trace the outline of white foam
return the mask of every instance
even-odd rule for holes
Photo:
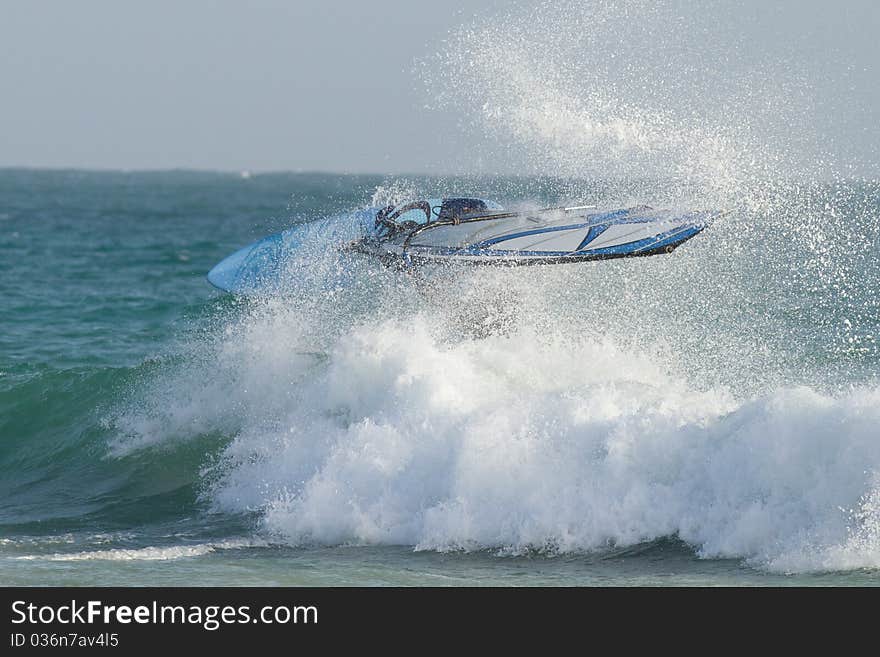
[[[164,561],[203,556],[219,550],[239,549],[265,545],[266,544],[249,539],[227,540],[212,543],[158,547],[154,546],[130,549],[120,548],[40,555],[26,555],[14,557],[19,560],[56,561]]]
[[[219,511],[261,511],[266,531],[291,544],[403,544],[431,550],[478,549],[582,551],[676,535],[707,557],[738,557],[772,570],[794,571],[880,567],[876,504],[880,469],[880,389],[867,387],[832,396],[804,387],[773,389],[749,399],[740,399],[721,389],[696,390],[653,354],[625,348],[606,336],[539,335],[528,325],[478,339],[452,335],[436,315],[422,314],[409,323],[394,319],[355,324],[332,340],[325,358],[304,377],[289,351],[299,333],[288,309],[246,318],[249,338],[218,354],[221,368],[238,370],[242,381],[257,381],[260,394],[249,384],[222,394],[238,410],[241,429],[226,451],[222,470],[205,474],[214,481],[208,495]],[[106,551],[110,558],[151,558],[151,552]],[[211,545],[179,549],[191,555],[212,549]],[[155,555],[187,556],[173,550]]]

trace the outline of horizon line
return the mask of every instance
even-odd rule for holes
[[[189,167],[184,166],[176,167],[92,167],[29,165],[0,165],[0,172],[13,171],[54,173],[69,172],[95,173],[141,174],[180,173],[230,175],[245,179],[257,176],[285,175],[396,178],[420,177],[425,178],[462,178],[533,179],[537,178],[610,182],[632,180],[625,178],[593,178],[544,174],[508,173],[486,173],[464,172],[457,173],[405,172],[361,172],[313,169],[255,169],[239,168],[233,169]],[[836,177],[829,175],[822,178],[817,182],[832,182],[836,180],[876,184],[880,184],[880,177],[865,175],[855,175]],[[640,180],[665,180],[668,178],[657,178],[645,177]],[[798,178],[787,178],[794,181]]]

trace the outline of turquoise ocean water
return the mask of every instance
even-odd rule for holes
[[[434,271],[422,283],[365,259],[342,257],[318,236],[288,273],[290,286],[282,297],[243,301],[217,292],[204,279],[209,268],[234,249],[281,228],[406,194],[480,193],[506,204],[570,202],[573,183],[541,178],[444,179],[294,174],[5,170],[0,173],[0,579],[4,585],[292,585],[879,584],[880,565],[880,186],[871,182],[785,183],[790,202],[769,209],[743,206],[670,256],[552,267]],[[634,201],[674,204],[662,181],[649,187],[582,182],[576,200],[614,206]]]

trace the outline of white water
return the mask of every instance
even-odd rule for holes
[[[131,410],[118,421],[130,437],[117,445],[118,454],[217,428],[235,434],[219,469],[206,469],[206,494],[218,511],[261,511],[264,530],[276,540],[296,544],[400,544],[432,549],[571,552],[627,545],[677,535],[706,557],[739,557],[770,570],[801,571],[880,567],[880,439],[880,389],[865,386],[829,396],[806,387],[777,388],[742,400],[724,388],[696,389],[669,362],[620,344],[611,336],[576,333],[537,334],[530,322],[481,337],[453,336],[454,321],[424,309],[409,322],[395,318],[358,321],[325,341],[321,357],[304,355],[301,347],[314,342],[297,310],[272,302],[238,318],[224,341],[213,347],[211,365],[197,374],[215,381],[199,388],[188,378],[161,381],[179,397],[177,409],[166,409],[161,430],[142,410]]]
[[[82,561],[167,561],[204,556],[220,550],[229,550],[265,546],[264,542],[247,539],[227,540],[212,543],[205,543],[162,547],[156,546],[132,549],[116,548],[101,550],[91,550],[35,555],[25,555],[12,558],[28,561],[57,561],[61,562]]]

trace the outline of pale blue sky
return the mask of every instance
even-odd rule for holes
[[[254,0],[247,2],[208,0],[129,2],[114,0],[0,0],[0,166],[119,168],[193,168],[243,170],[314,170],[356,172],[448,172],[468,139],[453,108],[429,111],[413,63],[439,49],[449,31],[472,22],[474,17],[506,11],[510,3],[497,0],[331,2],[319,0]],[[819,127],[859,162],[864,173],[876,175],[878,139],[880,1],[848,0],[832,4],[810,0],[771,3],[743,0],[742,16],[763,12],[761,19],[748,21],[756,40],[773,41],[780,31],[809,33],[803,61],[818,72],[815,92],[830,99],[818,118]],[[681,2],[683,13],[700,3]]]

